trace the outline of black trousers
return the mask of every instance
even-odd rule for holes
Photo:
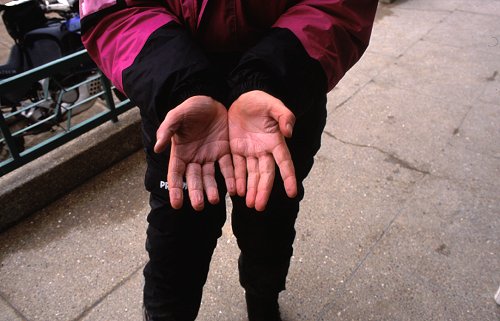
[[[166,163],[151,156],[148,159],[148,172],[146,176],[146,185],[151,193],[146,246],[150,259],[145,268],[144,306],[154,320],[169,321],[180,321],[195,320],[200,306],[203,287],[206,281],[211,258],[226,219],[225,194],[224,181],[219,173],[217,177],[221,202],[216,205],[205,204],[205,209],[201,212],[194,211],[190,205],[186,190],[184,206],[179,210],[172,209],[169,203],[168,192],[165,187],[166,175]],[[293,137],[287,142],[294,162],[298,183],[298,196],[292,199],[288,198],[284,190],[283,183],[278,170],[266,211],[260,213],[246,207],[244,198],[233,197],[232,227],[240,249],[239,266],[240,283],[246,291],[262,297],[274,297],[285,288],[285,282],[293,250],[292,246],[295,236],[294,226],[299,209],[299,203],[304,195],[303,182],[313,165],[314,157],[320,146],[321,135],[326,122],[326,97],[321,97],[307,109],[306,113],[297,117]]]

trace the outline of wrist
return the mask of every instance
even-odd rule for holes
[[[264,69],[257,66],[247,66],[247,68],[243,68],[234,72],[229,81],[230,91],[229,102],[231,103],[247,92],[258,91],[264,92],[274,97],[282,97],[282,90],[279,86],[280,82],[277,81],[272,77],[270,72],[268,72]]]

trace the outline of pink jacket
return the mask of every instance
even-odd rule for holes
[[[345,73],[359,58],[368,44],[378,0],[246,0],[233,0],[229,1],[215,0],[142,0],[80,0],[80,11],[84,28],[82,37],[90,55],[116,86],[123,90],[123,71],[130,67],[152,33],[162,26],[170,22],[174,22],[184,27],[197,41],[203,50],[210,51],[230,52],[236,50],[243,51],[253,45],[264,32],[270,28],[284,28],[290,30],[300,41],[310,57],[320,62],[328,82],[324,88],[332,89]]]

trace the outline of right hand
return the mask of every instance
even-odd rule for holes
[[[219,203],[219,198],[215,175],[214,162],[218,162],[226,184],[227,189],[230,195],[235,195],[236,189],[228,138],[228,132],[227,111],[223,105],[210,97],[206,96],[193,96],[168,112],[164,120],[157,131],[157,141],[154,148],[155,153],[159,153],[166,149],[169,143],[171,148],[167,179],[171,206],[176,209],[181,208],[183,203],[183,184],[185,176],[191,204],[195,210],[200,211],[204,208],[204,193],[211,204]]]

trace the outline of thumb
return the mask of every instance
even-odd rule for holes
[[[180,126],[181,118],[181,114],[175,108],[168,112],[164,120],[161,124],[156,133],[156,137],[157,139],[156,143],[154,147],[154,152],[159,153],[165,150],[169,143],[170,143],[171,139]]]
[[[294,115],[284,104],[280,103],[273,106],[271,113],[272,117],[277,121],[279,125],[280,131],[285,137],[290,138],[293,133],[293,128],[295,124],[296,119]]]

